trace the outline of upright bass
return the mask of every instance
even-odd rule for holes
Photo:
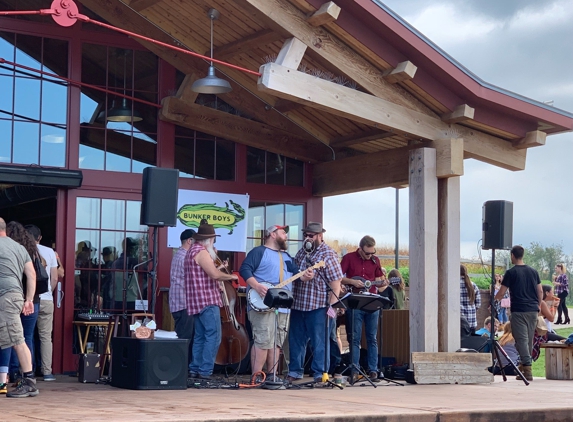
[[[235,308],[237,304],[237,293],[231,282],[227,281],[219,281],[221,288],[221,294],[223,305],[220,309],[221,325],[221,343],[214,363],[220,365],[229,365],[239,363],[247,356],[249,349],[249,337],[244,326],[238,322],[235,313]],[[230,275],[230,272],[218,256],[215,265],[221,267]]]

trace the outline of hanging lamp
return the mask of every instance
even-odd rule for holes
[[[230,83],[226,80],[219,78],[215,75],[215,68],[212,61],[209,67],[207,76],[194,82],[192,86],[192,91],[204,94],[221,94],[229,92],[232,90]],[[207,14],[211,21],[210,36],[210,45],[211,59],[213,59],[213,21],[219,18],[220,14],[216,9],[209,9]]]
[[[115,98],[112,102],[112,106],[107,112],[107,121],[116,122],[130,122],[130,123],[142,121],[143,119],[140,113],[136,109],[132,110],[131,103],[128,103],[128,101],[125,97],[120,100],[118,105]],[[126,73],[127,65],[126,67],[127,59],[127,50],[123,54],[124,58],[123,81],[124,83],[123,94],[126,95],[126,81],[127,77]]]

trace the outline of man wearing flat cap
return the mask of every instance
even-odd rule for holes
[[[250,251],[241,265],[240,273],[248,285],[248,290],[253,289],[264,299],[268,289],[261,281],[276,285],[300,271],[291,256],[286,252],[287,246],[289,226],[272,225],[265,231],[265,241],[264,245],[259,246]],[[251,324],[253,336],[253,345],[251,351],[251,368],[253,374],[263,370],[263,366],[266,364],[268,373],[274,372],[277,367],[282,346],[288,330],[288,309],[279,309],[275,328],[275,312],[256,312],[248,303],[248,316]],[[313,271],[309,270],[300,278],[305,281],[313,278]],[[284,287],[290,289],[291,284]]]
[[[184,263],[187,252],[194,242],[193,237],[197,231],[190,229],[185,229],[180,236],[181,245],[173,256],[170,273],[169,307],[174,320],[177,337],[181,339],[189,339],[188,366],[191,362],[192,358],[192,353],[194,326],[194,320],[193,315],[188,314],[186,306],[186,297],[187,287],[185,283],[185,278]]]
[[[315,381],[322,381],[322,374],[328,372],[330,364],[329,342],[325,340],[326,331],[332,329],[331,324],[335,324],[336,312],[331,308],[331,304],[335,303],[340,292],[341,280],[343,276],[336,252],[325,243],[323,237],[324,230],[321,223],[311,222],[303,229],[304,244],[295,257],[295,262],[301,270],[308,268],[319,262],[324,260],[325,266],[314,271],[314,277],[308,281],[297,280],[293,284],[294,305],[291,311],[291,327],[289,337],[290,356],[289,371],[289,381],[303,378],[307,339],[310,339],[310,346],[313,353],[311,368]]]
[[[186,254],[184,264],[185,283],[187,287],[186,296],[186,307],[188,315],[194,316],[194,332],[192,359],[189,369],[189,376],[205,379],[211,379],[216,357],[221,341],[221,322],[219,308],[223,306],[219,281],[232,280],[238,280],[237,276],[233,274],[225,274],[216,268],[214,262],[216,255],[214,248],[214,243],[216,235],[214,227],[209,224],[201,224],[197,232],[192,237],[195,241]]]

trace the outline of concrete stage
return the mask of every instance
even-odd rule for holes
[[[39,378],[40,395],[34,398],[12,399],[0,396],[0,419],[9,422],[24,421],[236,421],[360,421],[417,422],[546,421],[573,421],[573,381],[556,381],[537,378],[528,386],[512,377],[505,383],[498,376],[493,384],[477,385],[413,385],[395,386],[382,381],[378,388],[354,386],[342,390],[326,388],[296,389],[273,391],[258,389],[196,389],[165,391],[139,391],[119,389],[108,385],[84,384],[69,376],[58,376],[56,382],[44,382]]]

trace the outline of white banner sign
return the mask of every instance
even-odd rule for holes
[[[247,224],[247,214],[249,203],[249,195],[242,195],[180,189],[178,193],[178,208],[177,215],[178,221],[176,227],[168,227],[168,247],[176,248],[181,245],[180,236],[181,232],[189,228],[197,231],[201,220],[206,219],[208,223],[214,226],[217,234],[216,247],[220,251],[246,252]]]

